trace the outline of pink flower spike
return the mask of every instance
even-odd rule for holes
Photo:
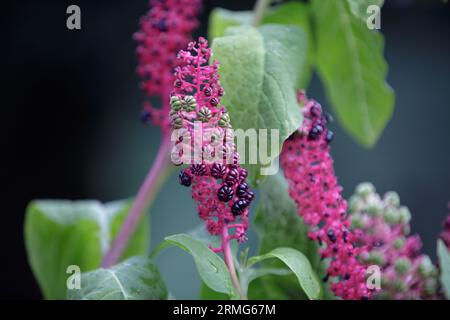
[[[338,296],[344,299],[368,299],[371,294],[366,285],[365,268],[356,258],[364,249],[355,247],[353,243],[355,238],[353,232],[349,230],[350,222],[346,216],[347,204],[341,195],[342,187],[338,184],[333,167],[329,144],[332,140],[333,134],[327,127],[328,118],[323,114],[321,106],[315,100],[308,100],[302,91],[299,95],[299,99],[304,106],[302,110],[304,118],[303,124],[284,144],[280,158],[284,173],[289,185],[289,192],[292,199],[296,202],[299,213],[307,224],[312,227],[309,234],[310,238],[320,243],[322,257],[330,259],[327,276],[324,281],[332,278],[330,285],[333,292]]]

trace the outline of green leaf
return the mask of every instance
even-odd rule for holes
[[[367,12],[367,8],[371,5],[376,5],[380,7],[380,8],[384,5],[384,0],[347,0],[349,4],[352,13],[357,17],[366,22],[369,15]]]
[[[200,288],[200,299],[203,300],[228,300],[231,298],[226,294],[218,292],[215,291],[210,288],[202,281]]]
[[[278,174],[267,178],[261,186],[258,206],[256,210],[254,225],[259,236],[260,240],[259,254],[264,254],[279,247],[291,247],[301,252],[307,257],[313,268],[320,278],[324,277],[327,265],[320,258],[318,245],[307,237],[308,228],[298,214],[296,206],[289,196],[287,183],[282,175]],[[280,277],[268,276],[257,280],[250,285],[249,294],[251,298],[259,299],[267,297],[274,299],[306,299],[304,293],[299,290],[298,282],[294,276],[288,276]],[[263,266],[275,268],[279,268],[284,265],[276,261],[266,261]],[[334,297],[326,284],[322,284],[323,288],[324,298],[331,299]]]
[[[120,222],[124,219],[130,208],[131,201],[119,201],[105,204],[95,201],[40,200],[31,202],[28,206],[24,225],[25,243],[29,262],[43,294],[46,299],[66,299],[66,282],[68,277],[67,268],[72,265],[78,266],[83,273],[97,268],[100,264],[102,256],[109,247],[111,242],[118,230]],[[131,240],[122,259],[134,255],[146,254],[149,243],[149,225],[147,219],[142,219],[137,231]]]
[[[266,9],[261,24],[269,24],[292,25],[300,27],[305,33],[307,40],[308,50],[307,57],[307,61],[299,71],[299,88],[306,89],[310,81],[312,74],[312,67],[314,60],[314,53],[311,29],[310,24],[310,6],[305,3],[297,2],[288,2]],[[243,25],[251,26],[253,11],[233,11],[221,8],[214,8],[210,14],[208,28],[208,35],[211,42],[214,38],[224,36],[228,27]]]
[[[313,0],[312,5],[315,21],[317,42],[316,47],[317,56],[316,61],[318,65],[320,76],[325,86],[327,94],[340,122],[350,135],[364,146],[369,147],[374,145],[384,129],[392,114],[394,102],[394,93],[385,80],[387,72],[387,65],[383,57],[384,40],[382,35],[376,31],[369,30],[363,22],[351,14],[347,1],[327,1]]]
[[[257,263],[270,258],[276,258],[280,260],[288,266],[296,276],[298,281],[306,295],[311,299],[318,299],[320,296],[321,286],[316,274],[315,274],[309,261],[301,252],[291,248],[284,247],[275,249],[270,252],[260,256],[252,257],[249,260],[249,265]],[[265,272],[260,275],[255,275],[258,276],[265,275]]]
[[[167,299],[168,293],[165,285],[155,264],[150,259],[143,257],[133,257],[125,261],[110,268],[106,269],[101,268],[81,275],[81,289],[69,289],[67,292],[68,299],[73,300],[154,300]]]
[[[223,260],[219,256],[209,249],[206,243],[196,239],[190,235],[186,234],[177,234],[165,238],[165,241],[158,246],[152,254],[152,257],[156,256],[161,250],[173,245],[177,246],[190,254],[193,258],[200,276],[206,285],[213,290],[220,293],[224,293],[233,298],[237,298],[238,296],[233,287],[228,270]]]
[[[299,74],[291,70],[301,70],[306,61],[307,45],[307,40],[303,30],[295,26],[265,25],[258,29],[247,27],[235,27],[227,29],[227,36],[216,38],[212,45],[214,56],[220,63],[219,73],[221,77],[221,81],[226,93],[222,101],[229,111],[233,128],[247,130],[267,129],[270,137],[272,128],[279,131],[278,147],[271,148],[271,138],[267,143],[267,154],[274,157],[279,154],[283,141],[301,125],[302,117],[296,95],[296,85],[299,79]],[[257,184],[262,180],[261,167],[268,167],[270,163],[263,163],[258,156],[258,164],[248,166],[250,173],[250,180],[253,184]],[[244,163],[249,163],[248,154],[258,155],[261,139],[258,143],[246,143],[246,151],[240,150],[241,159],[245,159]]]
[[[439,259],[439,264],[441,271],[440,279],[442,287],[447,298],[448,299],[450,299],[450,253],[448,249],[442,240],[438,240],[437,250],[437,254]]]

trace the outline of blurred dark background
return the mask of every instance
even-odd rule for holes
[[[27,264],[22,235],[24,213],[27,203],[33,198],[65,198],[74,199],[93,198],[106,201],[133,196],[151,163],[159,142],[159,133],[157,129],[139,124],[139,115],[144,97],[137,86],[135,45],[130,35],[138,29],[138,18],[147,11],[147,1],[103,0],[31,1],[3,1],[0,22],[1,44],[1,129],[2,239],[0,298],[40,299],[40,292]],[[408,205],[413,214],[412,229],[422,237],[425,251],[435,258],[435,244],[450,198],[450,107],[450,7],[439,1],[404,1],[389,0],[382,12],[382,30],[386,39],[386,57],[390,66],[388,80],[396,92],[396,105],[393,117],[376,147],[370,150],[361,148],[334,123],[336,138],[332,145],[336,171],[348,197],[360,181],[372,181],[381,193],[390,190],[398,190],[403,204]],[[152,209],[152,244],[162,241],[164,236],[185,231],[200,224],[188,191],[178,187],[175,174],[165,186]],[[193,262],[187,254],[172,248],[157,260],[173,294],[176,298],[196,298],[198,289],[198,279]],[[219,6],[231,9],[252,9],[253,1],[206,1],[202,18],[203,26],[199,33],[204,34],[210,8]],[[82,31],[69,31],[66,27],[66,7],[71,4],[80,5],[82,14]],[[328,107],[320,83],[315,77],[308,93]],[[250,244],[256,245],[256,236],[252,232]]]

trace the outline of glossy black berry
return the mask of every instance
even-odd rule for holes
[[[308,140],[316,140],[322,133],[324,129],[324,127],[320,124],[316,124],[310,131],[308,135]]]
[[[248,173],[247,169],[241,168],[240,171],[240,176],[241,180],[243,180],[247,178],[248,174]]]
[[[174,86],[177,88],[181,88],[182,86],[182,81],[178,79],[174,81]]]
[[[234,194],[234,193],[231,187],[227,185],[223,185],[218,191],[218,199],[221,201],[226,202],[232,199]]]
[[[151,119],[151,115],[149,111],[147,110],[143,110],[140,115],[140,118],[142,123],[147,124],[149,123]]]
[[[191,170],[192,174],[196,175],[197,176],[201,176],[206,175],[207,171],[206,165],[202,164],[194,164],[192,165],[191,166]]]
[[[247,191],[245,195],[243,197],[249,204],[252,200],[253,201],[255,195],[254,194],[252,191]]]
[[[218,89],[218,94],[219,96],[223,96],[224,94],[224,90],[221,88]]]
[[[225,165],[217,163],[216,163],[212,165],[211,170],[211,176],[216,179],[222,179],[226,173],[226,169]]]
[[[247,207],[248,205],[247,201],[243,199],[239,199],[239,200],[235,202],[232,206],[231,210],[233,215],[236,216],[241,215]]]
[[[179,173],[179,181],[181,185],[188,187],[191,185],[192,181],[191,177],[183,170]]]
[[[331,229],[330,228],[327,232],[327,235],[329,239],[332,243],[336,242],[336,237],[334,231]]]
[[[325,140],[328,144],[332,142],[334,135],[334,133],[330,130],[328,130],[326,136]]]
[[[212,89],[209,87],[205,87],[203,91],[203,93],[206,94],[204,95],[208,97],[212,95]]]
[[[211,98],[209,102],[211,106],[215,107],[216,106],[219,104],[219,100],[216,98]]]
[[[236,190],[236,193],[239,198],[240,198],[246,195],[248,188],[248,187],[247,183],[243,182],[244,183],[239,184]]]
[[[233,185],[237,183],[239,178],[239,172],[236,168],[232,168],[229,172],[227,176],[226,177],[225,182],[230,185]]]

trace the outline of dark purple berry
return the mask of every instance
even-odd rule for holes
[[[328,130],[326,136],[325,140],[328,144],[332,142],[334,135],[334,133],[330,130]]]
[[[244,211],[248,205],[247,201],[243,199],[239,199],[233,204],[231,210],[233,215],[236,216],[241,215]]]
[[[165,32],[169,29],[168,28],[166,20],[162,19],[160,20],[156,23],[155,22],[155,27],[161,32]]]
[[[336,237],[334,232],[333,229],[329,229],[327,232],[327,235],[329,239],[332,243],[336,242]]]
[[[179,172],[179,181],[181,185],[188,187],[191,185],[192,181],[190,176],[183,170]]]
[[[221,88],[218,89],[218,94],[219,96],[223,96],[224,94],[224,90]]]
[[[253,201],[254,197],[254,193],[251,191],[247,191],[247,192],[244,196],[243,198],[249,203],[252,201]]]
[[[151,119],[151,115],[149,111],[147,110],[143,110],[140,115],[140,118],[142,123],[147,124],[149,123]]]
[[[308,140],[316,140],[320,135],[323,132],[324,128],[321,124],[316,124],[310,131],[308,135]]]
[[[240,178],[242,181],[246,179],[248,175],[248,173],[247,169],[241,168],[239,174],[240,172]]]
[[[248,187],[247,183],[244,182],[240,184],[239,185],[236,190],[236,193],[239,198],[243,197],[247,193]]]
[[[219,100],[218,99],[214,97],[215,98],[211,98],[209,102],[211,106],[215,107],[216,106],[219,104]]]
[[[196,175],[197,176],[201,176],[206,175],[207,171],[206,165],[204,164],[193,164],[190,169],[191,169],[192,174]]]
[[[175,80],[174,85],[176,88],[181,88],[182,86],[182,81],[180,79],[176,79],[178,80]]]
[[[221,201],[226,202],[232,199],[234,194],[234,193],[231,187],[227,185],[223,185],[218,191],[218,199]]]
[[[212,95],[212,89],[209,87],[205,87],[203,91],[205,95],[206,96],[208,97]]]
[[[227,176],[226,177],[225,181],[228,185],[232,185],[236,184],[239,178],[239,173],[238,169],[234,168],[232,168],[229,172]]]
[[[222,164],[216,163],[212,165],[211,170],[211,174],[213,178],[218,179],[222,179],[226,173],[226,167]]]
[[[310,112],[313,117],[319,117],[321,114],[321,107],[318,103],[314,103],[314,105],[310,108]]]

